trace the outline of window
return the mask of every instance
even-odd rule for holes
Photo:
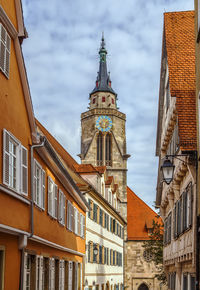
[[[105,102],[105,96],[102,97],[102,102]]]
[[[112,104],[114,104],[114,99],[112,97]]]
[[[4,262],[5,256],[5,250],[4,246],[2,249],[0,246],[0,290],[3,290],[4,288],[4,266],[5,260]]]
[[[58,290],[64,290],[65,282],[65,264],[64,260],[60,260],[59,263],[59,286]]]
[[[93,98],[93,104],[95,104],[96,98]]]
[[[55,288],[55,260],[54,258],[50,258],[49,263],[49,290],[54,290]]]
[[[171,211],[166,219],[165,218],[164,225],[164,244],[166,244],[170,242],[171,242],[171,226],[172,216]]]
[[[80,235],[83,239],[85,236],[85,215],[84,217],[81,213],[80,215],[80,221],[81,219],[80,226],[81,230]]]
[[[9,77],[9,71],[10,55],[10,51],[11,41],[10,37],[7,32],[5,28],[4,28],[2,24],[0,24],[0,70],[5,74],[8,79]]]
[[[105,145],[105,154],[106,162],[106,166],[110,166],[112,165],[111,160],[111,134],[108,133],[106,136]]]
[[[176,201],[174,208],[174,238],[177,238],[181,233],[190,228],[192,224],[193,212],[193,200],[192,187],[192,183],[190,182],[183,193],[178,201]]]
[[[57,202],[58,188],[56,184],[55,184],[51,178],[52,177],[48,177],[48,211],[49,215],[56,219],[58,215]]]
[[[97,165],[99,166],[103,165],[103,136],[101,132],[99,132],[97,136]]]
[[[60,189],[59,192],[59,202],[58,217],[59,222],[63,225],[65,225],[65,219],[66,205],[65,207],[66,202],[66,198],[64,194]]]
[[[3,141],[4,145],[3,150],[3,183],[8,186],[15,190],[19,193],[22,193],[26,195],[28,194],[28,162],[27,149],[21,145],[21,143],[10,133],[6,130],[4,128],[3,133]]]
[[[68,201],[67,208],[67,227],[70,231],[74,231],[75,223],[74,212],[74,208],[70,201]]]
[[[31,289],[31,272],[32,268],[31,263],[31,255],[27,254],[28,253],[25,253],[24,260],[24,289],[29,290]]]
[[[73,262],[69,261],[68,264],[68,290],[72,290],[72,286],[73,276],[72,278],[73,270]]]
[[[33,185],[33,197],[35,204],[36,204],[43,209],[45,208],[45,172],[42,168],[40,164],[34,159],[34,168]]]
[[[188,290],[188,277],[187,273],[184,273],[183,276],[183,290]]]
[[[44,269],[43,258],[44,257],[38,256],[36,258],[36,290],[44,290]]]
[[[78,235],[79,221],[78,217],[79,213],[77,209],[74,207],[74,232],[77,236]]]

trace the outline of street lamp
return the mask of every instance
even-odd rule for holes
[[[166,155],[166,159],[164,160],[163,164],[160,169],[161,169],[163,177],[163,181],[167,183],[169,185],[173,179],[174,171],[175,167],[171,161],[170,161],[169,157],[173,158],[174,161],[174,157],[175,158],[184,163],[184,164],[197,166],[197,156],[195,151],[188,151],[187,153],[176,155]],[[189,157],[188,161],[181,159],[181,157]]]
[[[163,180],[169,185],[173,179],[173,176],[175,167],[170,160],[170,158],[169,160],[167,156],[166,159],[164,161],[162,166],[161,167],[162,174],[163,176]]]

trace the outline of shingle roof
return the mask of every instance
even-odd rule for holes
[[[147,240],[149,239],[148,228],[152,225],[152,221],[156,218],[157,214],[128,187],[127,188],[127,236],[128,240]],[[161,223],[161,218],[159,220]]]
[[[176,12],[164,13],[164,28],[166,49],[169,72],[169,83],[171,95],[172,97],[176,96],[176,101],[178,120],[180,143],[181,149],[195,150],[197,141],[196,134],[196,113],[195,90],[195,41],[194,18],[194,11],[187,11],[183,12]]]
[[[88,174],[94,173],[98,174],[99,173],[95,167],[91,164],[74,164],[74,168],[77,173],[90,173]]]

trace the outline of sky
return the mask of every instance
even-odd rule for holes
[[[80,117],[81,113],[87,111],[89,100],[89,93],[94,89],[99,63],[99,57],[98,52],[103,31],[108,52],[107,63],[112,82],[112,87],[118,95],[118,106],[120,111],[126,114],[127,153],[132,155],[128,160],[128,184],[131,189],[150,206],[153,206],[156,196],[156,189],[158,165],[158,157],[155,157],[158,102],[160,74],[162,36],[163,28],[163,12],[190,10],[194,9],[194,0],[99,0],[22,0],[24,20],[29,37],[25,39],[22,46],[29,83],[35,116],[79,163],[81,161],[77,156],[80,152],[80,140],[81,136]]]

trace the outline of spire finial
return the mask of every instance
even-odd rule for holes
[[[105,49],[105,43],[104,36],[104,32],[102,32],[101,46],[100,50],[101,49]]]

